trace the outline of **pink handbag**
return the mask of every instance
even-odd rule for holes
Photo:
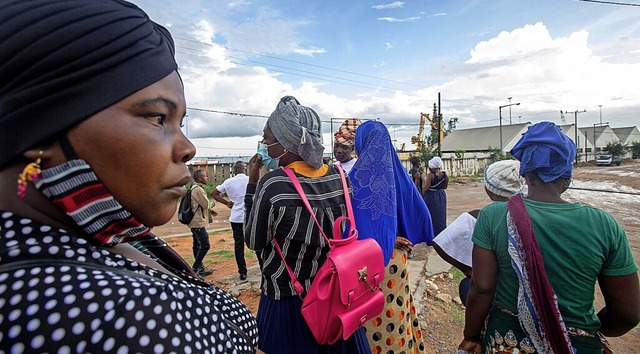
[[[312,333],[319,344],[332,344],[341,339],[346,339],[367,321],[379,315],[384,309],[385,298],[379,287],[384,278],[385,271],[382,250],[374,239],[358,240],[356,227],[348,189],[344,172],[338,167],[341,176],[347,208],[348,237],[342,239],[341,222],[346,218],[342,215],[335,220],[333,228],[333,239],[328,239],[320,225],[296,176],[289,168],[283,170],[291,179],[303,202],[309,211],[325,240],[331,247],[327,258],[318,271],[308,291],[303,299],[301,312]],[[286,263],[280,248],[274,237],[274,246],[284,263],[294,288],[301,297],[304,293],[304,288],[298,281],[293,271]]]

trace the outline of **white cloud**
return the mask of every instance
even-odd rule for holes
[[[588,44],[588,34],[585,30],[572,33],[569,37],[552,38],[544,24],[538,23],[508,32],[501,32],[496,38],[478,43],[471,51],[471,58],[463,65],[470,72],[465,76],[461,76],[445,85],[449,89],[456,92],[474,93],[498,98],[491,105],[496,106],[505,100],[500,97],[513,97],[518,100],[523,100],[520,111],[544,111],[564,109],[577,109],[589,104],[596,105],[617,96],[640,99],[640,95],[634,88],[640,78],[640,65],[606,63],[593,54]]]
[[[400,18],[390,17],[382,17],[378,18],[379,21],[396,22],[414,22],[420,19],[422,17],[417,16],[417,17]]]
[[[301,48],[297,48],[293,49],[293,53],[311,57],[315,54],[323,54],[327,51],[323,48],[312,47],[305,49]]]
[[[386,4],[376,5],[371,6],[371,8],[378,10],[390,9],[397,8],[401,8],[403,7],[405,3],[401,1],[394,1],[394,2]]]
[[[228,8],[233,9],[237,9],[246,8],[252,6],[253,4],[252,2],[243,0],[237,0],[235,1],[229,2],[227,5]]]
[[[549,119],[559,120],[559,110],[576,110],[604,104],[605,113],[634,104],[633,111],[637,111],[640,94],[635,87],[640,80],[640,64],[610,63],[605,57],[596,55],[589,42],[589,31],[583,30],[554,38],[542,22],[499,33],[493,38],[477,43],[470,51],[466,62],[452,62],[437,69],[436,75],[447,79],[437,85],[417,90],[398,91],[390,94],[374,89],[359,89],[351,94],[353,100],[327,90],[327,82],[310,79],[300,83],[287,83],[282,75],[272,71],[264,64],[249,63],[245,59],[256,59],[258,54],[311,56],[327,53],[323,46],[308,42],[295,31],[311,23],[306,20],[286,20],[276,12],[261,9],[260,14],[248,21],[232,26],[225,22],[199,20],[192,23],[187,37],[204,44],[187,42],[179,34],[176,39],[179,61],[189,107],[204,108],[240,113],[270,115],[281,96],[294,95],[304,104],[314,108],[324,120],[342,117],[379,118],[385,123],[418,122],[420,112],[429,113],[438,93],[442,93],[444,118],[459,117],[459,127],[468,128],[477,123],[481,125],[497,124],[497,107],[507,103],[506,96],[522,104],[513,108],[513,118],[523,115],[522,121]],[[242,154],[249,154],[255,150],[255,143],[261,134],[266,119],[189,110],[189,136],[196,140],[200,155],[222,155],[235,154],[229,147],[242,147]],[[409,138],[415,133],[415,125],[407,128],[396,128],[394,134],[399,146],[405,141],[410,148]],[[384,21],[395,22],[416,21],[419,17],[401,19],[389,17]],[[374,67],[387,66],[393,70],[388,59],[380,58]],[[393,41],[383,42],[385,49],[393,48]],[[325,133],[329,136],[330,124],[323,123]],[[538,112],[556,112],[546,118]],[[415,76],[426,75],[417,70]]]
[[[283,95],[294,95],[304,105],[312,107],[326,121],[333,117],[378,118],[387,123],[418,122],[420,112],[430,113],[438,91],[443,93],[443,113],[445,118],[458,117],[458,122],[464,129],[477,122],[482,125],[497,124],[497,106],[507,103],[506,97],[513,97],[513,102],[521,102],[521,106],[513,107],[513,119],[523,115],[522,122],[544,120],[544,116],[527,117],[528,112],[556,112],[545,119],[559,121],[559,110],[583,109],[589,102],[595,106],[604,102],[607,109],[628,105],[630,101],[640,102],[640,95],[634,87],[640,79],[640,64],[611,64],[594,55],[588,45],[589,34],[585,31],[575,32],[566,37],[552,37],[544,24],[538,23],[499,34],[490,40],[479,43],[471,50],[467,61],[448,68],[455,75],[440,85],[382,95],[371,89],[360,93],[351,100],[325,91],[325,82],[307,81],[295,86],[280,81],[277,75],[260,66],[240,67],[224,60],[224,48],[214,45],[207,53],[212,64],[205,70],[194,70],[184,75],[189,106],[215,107],[221,110],[269,115]],[[261,118],[230,117],[226,115],[194,112],[190,111],[191,122],[190,137],[244,137],[237,140],[225,138],[229,146],[253,150],[255,146],[248,147],[244,141],[254,141],[262,132],[265,120]],[[415,131],[415,125],[400,129],[396,127],[394,134],[399,147],[404,141],[410,148],[409,138]],[[330,124],[324,122],[324,132],[329,134]],[[227,150],[216,150],[221,155],[229,154]],[[201,150],[216,155],[211,148]]]

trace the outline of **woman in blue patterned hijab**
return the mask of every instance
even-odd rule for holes
[[[359,238],[374,238],[382,247],[386,265],[388,263],[394,248],[397,235],[405,237],[413,244],[424,242],[430,244],[434,238],[430,214],[426,206],[397,155],[393,146],[387,129],[382,123],[375,121],[367,121],[357,129],[355,139],[355,148],[358,155],[358,160],[349,174],[353,187],[353,201],[354,213],[357,220]]]
[[[414,244],[425,242],[430,244],[434,236],[430,214],[424,201],[398,157],[393,146],[387,129],[382,123],[375,121],[367,121],[357,129],[355,137],[355,149],[358,155],[358,159],[349,174],[353,187],[353,208],[360,239],[374,238],[382,248],[386,267],[385,272],[385,280],[381,287],[386,299],[384,314],[391,313],[406,314],[400,317],[382,315],[369,321],[365,325],[366,335],[373,352],[417,352],[424,352],[424,342],[410,291],[408,264],[408,252]],[[393,333],[389,333],[388,328],[394,328]]]

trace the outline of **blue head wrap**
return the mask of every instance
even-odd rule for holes
[[[358,159],[349,174],[353,187],[353,205],[355,218],[360,239],[372,238],[376,240],[383,250],[386,265],[390,259],[395,245],[396,235],[405,237],[415,244],[423,242],[430,244],[434,237],[431,218],[425,203],[399,159],[392,144],[388,131],[382,123],[375,121],[366,121],[357,129],[355,137],[355,148],[358,155]]]
[[[576,153],[576,144],[564,134],[558,126],[551,122],[540,122],[529,127],[522,137],[509,153],[520,161],[520,176],[528,172],[536,172],[540,179],[546,183],[561,178],[571,178],[573,163]]]

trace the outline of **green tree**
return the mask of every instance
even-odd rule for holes
[[[614,156],[621,156],[623,155],[625,150],[626,150],[626,146],[624,145],[619,141],[615,142],[610,142],[606,144],[605,151]]]
[[[423,166],[426,166],[427,162],[436,155],[436,137],[434,133],[430,135],[424,135],[422,142],[422,148],[417,149],[415,153],[410,154],[410,157],[417,156],[420,158],[423,163]]]
[[[495,162],[503,160],[514,159],[511,155],[502,151],[498,148],[493,148],[489,145],[488,149],[491,159]]]
[[[635,160],[636,159],[640,158],[640,141],[634,141],[636,142],[632,142],[631,146],[632,156]]]

